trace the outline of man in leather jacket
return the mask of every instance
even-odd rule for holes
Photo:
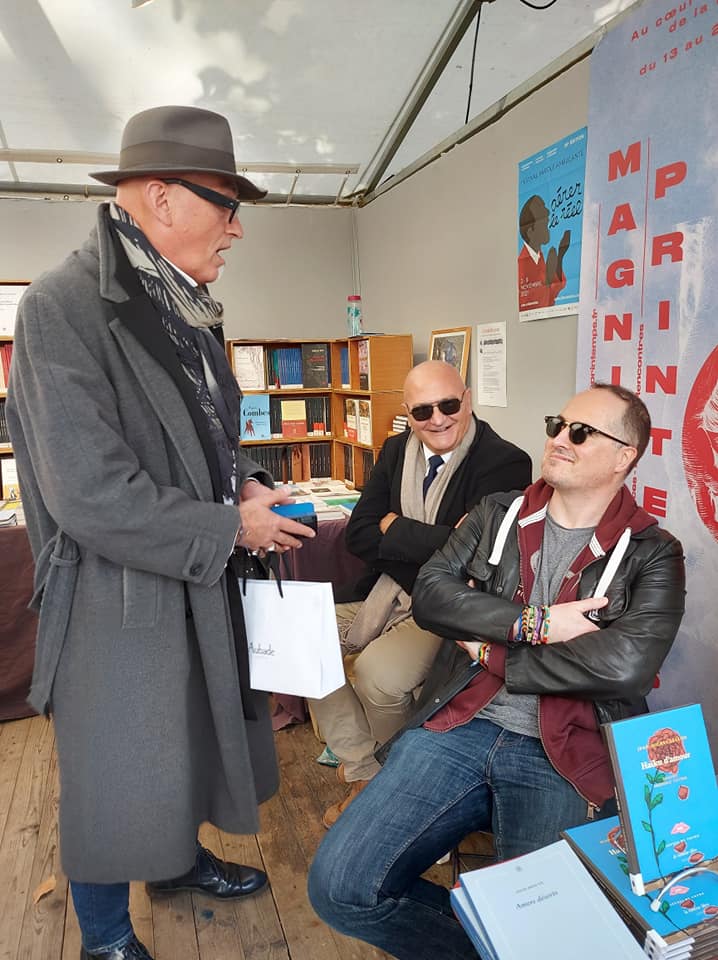
[[[570,400],[560,416],[545,417],[547,436],[540,479],[522,494],[487,495],[420,571],[413,594],[414,617],[420,625],[446,638],[411,725],[392,745],[384,768],[325,838],[310,872],[309,893],[318,915],[343,933],[365,940],[399,958],[456,960],[475,956],[475,950],[452,914],[447,890],[421,878],[422,872],[472,830],[493,830],[498,858],[512,858],[556,840],[560,831],[596,814],[613,795],[613,779],[599,724],[646,710],[645,698],[675,638],[684,611],[684,570],[681,544],[638,506],[623,481],[647,447],[651,420],[641,399],[621,387],[598,384]]]

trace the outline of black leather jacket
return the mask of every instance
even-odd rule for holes
[[[600,632],[591,631],[569,642],[534,646],[507,641],[523,601],[514,599],[520,586],[520,552],[515,519],[497,562],[488,562],[508,508],[518,493],[486,496],[448,540],[421,569],[412,597],[415,621],[422,627],[449,639],[438,653],[410,726],[421,725],[462,691],[475,677],[482,690],[478,709],[491,699],[505,681],[508,692],[540,695],[539,720],[544,748],[559,772],[576,785],[576,763],[556,755],[565,752],[567,737],[578,729],[577,752],[588,761],[593,754],[597,764],[604,755],[597,724],[646,711],[645,697],[674,640],[684,611],[685,579],[681,544],[654,523],[641,529],[638,507],[634,516],[636,529],[607,592],[609,604],[598,612]],[[592,596],[611,550],[577,571],[577,598]],[[487,673],[471,661],[453,640],[489,640],[492,644]],[[585,702],[591,703],[597,716],[592,731],[585,724]],[[542,525],[544,518],[528,520]],[[467,586],[471,578],[476,588]],[[581,740],[582,733],[593,735]]]

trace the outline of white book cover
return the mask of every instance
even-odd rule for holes
[[[370,400],[358,399],[358,442],[371,446],[372,440],[371,409]]]
[[[264,347],[260,344],[235,344],[233,348],[233,363],[235,376],[238,384],[242,390],[263,390],[267,387],[265,374]]]
[[[472,906],[481,929],[480,939],[488,941],[497,960],[521,960],[539,956],[560,960],[645,960],[646,955],[567,842],[561,840],[536,851],[499,864],[462,874],[460,882]]]

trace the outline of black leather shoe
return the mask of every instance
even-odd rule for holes
[[[181,891],[197,892],[222,900],[235,899],[253,894],[262,889],[267,883],[267,876],[262,870],[221,860],[205,848],[200,846],[194,867],[186,874],[170,880],[147,883],[148,892],[152,895],[170,894]]]
[[[81,950],[80,960],[154,960],[142,944],[135,936],[124,947],[113,950],[109,953],[104,953],[100,954],[87,952],[83,947]]]

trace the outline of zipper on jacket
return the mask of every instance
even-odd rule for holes
[[[544,739],[541,724],[541,700],[539,694],[539,700],[537,712],[537,721],[539,732],[539,738],[545,755],[555,772],[565,780],[570,783],[579,796],[587,803],[587,812],[586,816],[588,820],[595,820],[595,812],[599,811],[600,807],[588,798],[577,786],[571,778],[563,774],[554,763],[548,753]]]

